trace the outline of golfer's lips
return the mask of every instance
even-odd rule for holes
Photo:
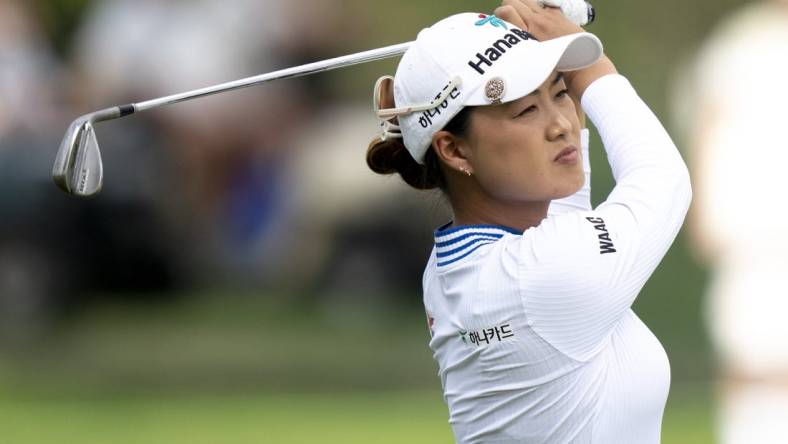
[[[574,146],[569,146],[564,149],[554,158],[554,162],[563,163],[573,163],[578,160],[579,156],[579,150]]]

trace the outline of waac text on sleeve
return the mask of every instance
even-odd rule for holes
[[[600,252],[602,255],[606,254],[617,253],[613,241],[611,240],[609,232],[603,219],[598,217],[587,217],[586,220],[593,224],[596,231],[599,242]]]

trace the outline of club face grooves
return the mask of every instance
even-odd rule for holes
[[[78,119],[69,128],[62,142],[53,170],[53,178],[58,187],[67,193],[79,197],[89,197],[95,195],[101,190],[103,179],[103,167],[100,153],[93,126],[89,120]]]
[[[103,167],[94,129],[88,121],[81,129],[75,167],[72,174],[72,189],[75,195],[82,197],[88,197],[96,194],[101,190],[103,179]]]
[[[72,180],[75,163],[79,154],[80,144],[84,127],[89,121],[83,116],[72,122],[64,136],[57,154],[52,173],[53,180],[60,189],[69,194],[74,194],[73,180]]]

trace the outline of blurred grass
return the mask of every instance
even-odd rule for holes
[[[25,387],[25,394],[35,389],[42,391],[107,393],[129,387],[145,390],[191,391],[195,388],[210,390],[245,390],[250,387],[274,390],[416,388],[430,388],[437,381],[431,356],[426,344],[427,330],[423,315],[407,310],[363,305],[341,306],[323,301],[304,309],[282,302],[272,302],[259,297],[206,294],[179,297],[180,302],[162,306],[143,304],[96,306],[63,323],[38,343],[0,351],[0,381],[6,380],[9,387]]]
[[[282,392],[312,390],[433,389],[438,383],[436,368],[427,345],[428,335],[423,313],[406,304],[398,305],[395,298],[370,298],[367,303],[356,299],[340,303],[327,295],[304,304],[294,304],[291,297],[265,298],[261,296],[213,293],[182,295],[169,304],[137,303],[95,305],[62,322],[39,341],[12,347],[0,347],[0,386],[12,391],[21,386],[25,395],[37,390],[46,393],[122,392],[125,386],[136,390],[241,390],[263,388]],[[666,290],[664,294],[642,303],[652,305],[643,318],[664,345],[670,357],[674,382],[691,383],[709,381],[711,367],[699,327],[693,320],[697,300],[681,301],[681,293]]]
[[[0,425],[4,443],[17,444],[79,443],[84,444],[102,443],[131,444],[225,443],[230,444],[265,443],[299,444],[304,443],[393,443],[453,443],[450,427],[446,420],[446,411],[438,392],[432,391],[379,392],[316,394],[147,396],[137,397],[131,396],[90,399],[69,398],[19,401],[0,398]],[[708,399],[703,390],[691,389],[672,397],[663,424],[663,444],[709,444],[714,442],[712,438]]]
[[[81,443],[347,443],[450,443],[452,438],[432,359],[426,344],[427,334],[422,314],[393,307],[378,310],[363,305],[345,306],[318,303],[309,309],[243,296],[193,295],[168,306],[128,305],[98,306],[64,323],[43,342],[0,351],[0,442],[18,444]],[[665,416],[663,444],[712,444],[710,394],[708,384],[681,381],[674,383]]]
[[[85,401],[40,401],[13,405],[0,402],[0,426],[3,430],[4,442],[15,443],[151,443],[359,443],[430,443],[451,442],[451,432],[447,424],[438,393],[407,392],[403,393],[370,393],[323,395],[207,396],[128,398]]]
[[[0,429],[3,437],[2,442],[11,444],[98,443],[134,444],[221,443],[233,444],[258,443],[298,444],[303,443],[448,443],[452,442],[451,430],[446,420],[446,411],[438,392],[430,391],[381,392],[211,396],[200,395],[125,397],[16,400],[0,398]],[[702,390],[690,389],[673,398],[667,409],[663,426],[663,444],[713,444],[708,398]]]

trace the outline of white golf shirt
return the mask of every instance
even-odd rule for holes
[[[457,443],[658,443],[670,377],[668,358],[657,339],[629,308],[675,238],[688,208],[691,194],[687,169],[666,131],[623,76],[609,74],[590,85],[581,100],[584,109],[601,134],[617,185],[604,203],[591,211],[589,182],[579,194],[557,204],[541,224],[522,233],[504,227],[474,226],[437,229],[434,247],[423,280],[425,307],[430,318],[432,338],[430,344],[436,360]]]

